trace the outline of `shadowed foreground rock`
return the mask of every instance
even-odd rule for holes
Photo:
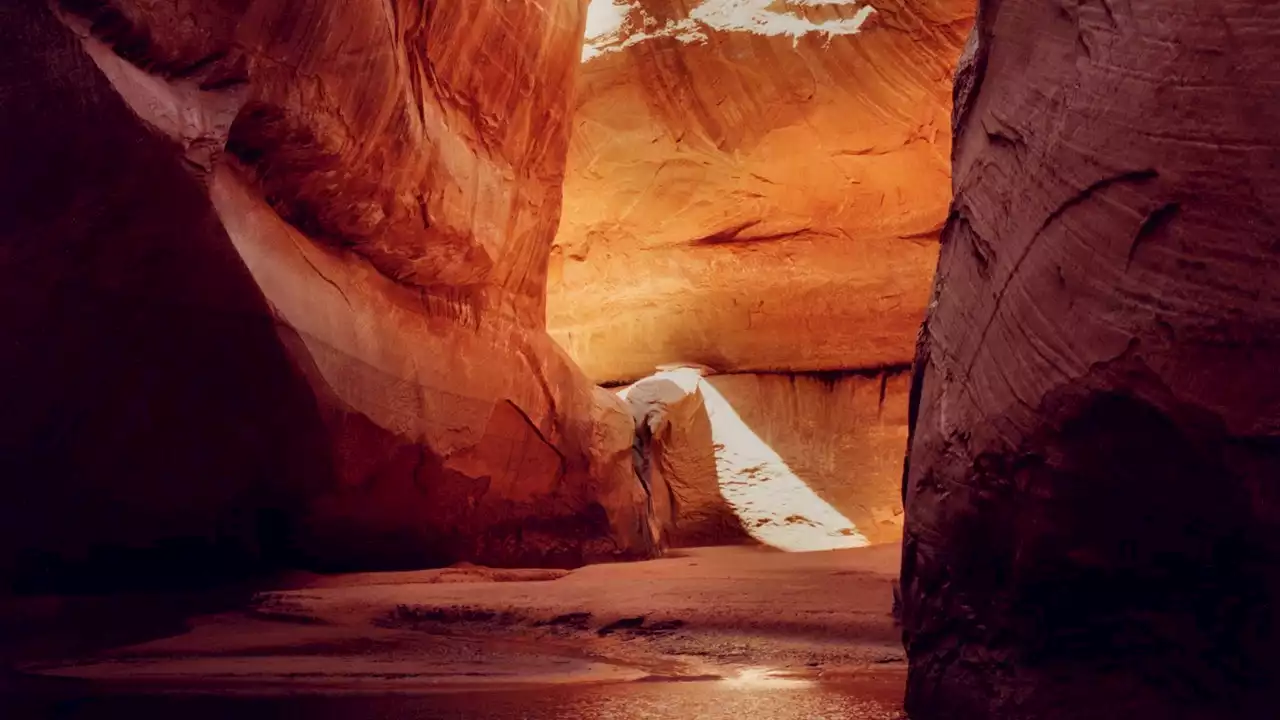
[[[0,50],[0,187],[1,373],[10,383],[0,410],[0,473],[8,493],[0,508],[0,572],[16,571],[29,586],[88,578],[158,579],[180,570],[200,576],[288,558],[326,567],[424,566],[466,559],[495,564],[574,565],[593,560],[649,557],[657,548],[646,496],[630,462],[632,423],[623,403],[588,382],[543,331],[546,262],[559,212],[571,93],[583,29],[581,3],[401,2],[302,0],[65,0],[56,12],[38,0],[13,0],[0,9],[6,42]]]
[[[1280,260],[1280,5],[1262,0],[1206,3],[1193,0],[1057,3],[985,0],[957,77],[954,137],[954,206],[946,229],[933,302],[921,337],[911,413],[914,426],[904,487],[907,515],[902,581],[910,671],[908,709],[914,719],[1262,717],[1274,715],[1280,598]]]

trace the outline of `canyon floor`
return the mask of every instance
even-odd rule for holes
[[[224,600],[221,609],[189,607],[180,620],[170,617],[182,603],[173,600],[146,608],[142,599],[65,599],[25,600],[20,613],[7,613],[12,624],[21,621],[29,637],[40,624],[84,642],[86,633],[105,633],[96,651],[38,657],[20,649],[10,658],[24,687],[69,684],[104,692],[215,693],[227,695],[411,693],[669,681],[701,681],[752,687],[784,687],[813,683],[856,685],[860,692],[894,704],[901,693],[905,664],[890,609],[900,549],[886,546],[807,553],[784,553],[756,546],[682,550],[658,561],[590,566],[577,570],[501,570],[469,566],[427,571],[320,576],[300,573],[277,579],[269,587]],[[152,638],[130,643],[128,624],[140,625],[133,634]]]

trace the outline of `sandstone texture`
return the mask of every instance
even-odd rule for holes
[[[912,718],[1263,717],[1274,714],[1280,598],[1280,380],[1280,102],[1280,5],[1255,1],[1140,0],[1054,4],[1023,0],[984,0],[956,79],[954,206],[945,230],[934,299],[921,337],[911,410],[913,431],[904,488],[907,519],[902,573],[905,637],[911,664],[907,703]]]
[[[548,308],[549,330],[591,377],[600,382],[633,382],[667,363],[700,363],[722,372],[843,370],[909,363],[937,255],[937,235],[946,216],[951,76],[973,13],[972,0],[804,1],[732,0],[595,0],[591,4],[565,190],[565,211],[551,259]]]
[[[547,258],[556,225],[585,10],[579,3],[333,2],[326,0],[66,0],[54,9],[37,0],[16,0],[0,10],[8,41],[0,51],[3,207],[0,211],[2,373],[12,381],[0,414],[0,471],[10,493],[0,509],[0,569],[37,584],[65,576],[150,578],[184,569],[207,577],[215,567],[299,559],[323,567],[421,566],[465,559],[495,564],[574,565],[593,560],[648,557],[657,550],[646,493],[631,465],[632,424],[624,403],[588,381],[543,330]]]
[[[655,517],[667,545],[677,547],[753,541],[789,551],[831,549],[897,541],[901,537],[900,464],[906,429],[907,373],[866,376],[833,373],[828,375],[739,374],[704,377],[696,369],[663,370],[621,391],[636,417],[638,466],[653,498]]]

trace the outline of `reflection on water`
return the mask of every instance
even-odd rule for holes
[[[138,696],[110,696],[27,704],[18,717],[45,717],[69,720],[279,720],[298,718],[309,720],[669,720],[828,720],[892,720],[902,717],[885,694],[850,686],[803,684],[700,682],[662,682],[570,687],[565,686],[506,692],[379,696],[326,696],[304,695],[267,697],[170,695]]]
[[[767,688],[807,688],[816,685],[817,681],[809,678],[792,676],[784,672],[776,671],[766,667],[747,667],[733,675],[722,678],[719,682],[735,687],[760,689]]]

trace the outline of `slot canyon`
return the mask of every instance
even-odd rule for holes
[[[7,717],[214,717],[631,718],[1260,718],[1274,715],[1280,672],[1280,252],[1280,5],[1261,0],[5,0],[0,51],[0,372],[10,380],[0,411],[0,712]]]

